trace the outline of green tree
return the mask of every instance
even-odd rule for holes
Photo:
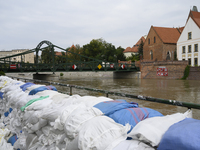
[[[82,51],[82,47],[81,49],[80,45],[76,44],[76,45],[66,49],[68,50],[66,51],[69,51],[67,55],[67,56],[70,60],[71,62],[76,61],[80,61],[81,60],[81,56],[80,55]]]
[[[83,49],[81,53],[81,54],[90,58],[99,58],[100,60],[101,56],[103,56],[103,50],[105,47],[103,45],[103,40],[101,39],[96,39],[98,40],[93,39],[89,44],[83,45]],[[89,61],[90,60],[86,58],[85,61]]]
[[[139,54],[135,54],[134,56],[134,54],[130,54],[132,55],[125,59],[128,61],[131,60],[133,62],[137,61],[141,58],[139,58]]]
[[[116,49],[116,53],[115,54],[117,55],[115,55],[118,63],[118,60],[125,61],[126,59],[126,58],[123,52],[125,49],[120,46]]]
[[[174,55],[174,60],[177,61],[178,60],[177,55],[177,50],[175,48]]]
[[[53,59],[52,52],[50,48],[45,48],[42,52],[41,57],[42,63],[46,63],[47,64],[52,63]],[[54,54],[55,56],[55,51]]]
[[[110,43],[109,43],[102,39],[94,39],[88,44],[83,46],[82,52],[81,54],[88,57],[97,59],[110,62],[116,62],[118,60],[125,60],[125,57],[123,53],[124,49],[120,47],[119,46],[116,50],[115,46]],[[89,59],[86,59],[86,61],[89,61]]]
[[[142,39],[141,40],[141,41],[139,45],[138,50],[139,59],[142,58],[143,58],[143,47],[144,43]]]

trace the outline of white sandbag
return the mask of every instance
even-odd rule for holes
[[[84,104],[79,102],[81,101],[77,101],[80,103],[72,104],[70,103],[73,103],[73,99],[70,98],[70,100],[65,101],[65,103],[57,105],[53,104],[55,105],[51,105],[51,106],[44,109],[41,114],[40,117],[49,121],[54,122],[58,117],[62,117],[63,112],[67,111],[65,112],[69,114],[66,116],[63,117],[68,117],[68,115],[76,108],[81,104]],[[65,123],[64,121],[63,124]]]
[[[42,128],[42,127],[46,126],[48,122],[47,121],[47,120],[40,118],[39,121],[40,122],[38,122],[31,127],[31,130],[35,132]]]
[[[37,135],[33,134],[28,134],[26,141],[26,148],[27,150],[31,148],[29,147],[33,147],[31,146],[36,143],[38,140],[38,139]]]
[[[19,100],[15,103],[14,107],[18,109],[19,109],[24,106],[25,106],[27,102],[33,99],[36,99],[40,97],[41,96],[35,95],[24,95],[21,97],[17,99]]]
[[[79,150],[78,143],[78,135],[76,138],[71,141],[67,140],[69,141],[66,141],[66,150]]]
[[[130,137],[136,140],[139,140],[152,145],[153,146],[158,146],[164,134],[168,129],[171,125],[191,116],[192,111],[190,110],[188,110],[188,111],[183,114],[184,113],[178,113],[161,117],[158,117],[148,118],[138,123],[132,130],[128,135],[128,137]]]
[[[108,150],[112,149],[121,142],[125,140],[127,137],[127,133],[130,129],[130,125],[128,124],[125,126],[122,125],[115,122],[110,118],[106,116],[98,116],[91,119],[90,120],[83,124],[78,135],[78,146],[80,150],[96,149],[101,150]]]
[[[76,109],[68,116],[66,120],[64,129],[65,133],[66,134],[68,138],[73,139],[77,136],[82,125],[89,120],[95,117],[95,116],[99,116],[104,114],[98,109],[93,107],[86,107],[86,105],[82,105]]]
[[[68,100],[66,99],[70,98],[70,96],[65,94],[59,93],[54,95],[50,98],[54,101],[54,103],[58,104],[56,103],[60,103],[64,100]]]
[[[51,98],[56,95],[60,93],[59,92],[52,90],[43,90],[45,91],[41,91],[35,94],[36,95],[43,96],[47,96],[48,94],[49,98]]]
[[[5,129],[0,129],[0,149],[3,150],[13,150],[13,146],[9,143],[7,143],[6,138],[9,137],[10,133],[11,135],[10,129],[9,131],[6,127]]]
[[[112,149],[113,150],[155,150],[155,149],[144,143],[140,141],[136,140],[125,140],[121,142],[117,145],[117,146]]]
[[[37,101],[36,101],[30,105],[25,108],[25,110],[31,111],[29,110],[35,110],[35,111],[44,109],[46,107],[52,103],[52,100],[49,98],[45,98],[45,99]]]
[[[108,101],[113,101],[113,99],[105,97],[101,97],[89,96],[84,96],[79,99],[87,106],[90,107],[92,107],[97,104],[101,102]]]
[[[73,104],[65,107],[65,108],[62,112],[62,114],[58,116],[58,117],[55,121],[54,128],[56,129],[63,130],[64,128],[65,123],[70,114],[75,110],[79,108],[83,105],[84,105],[84,103],[81,103],[77,104]]]

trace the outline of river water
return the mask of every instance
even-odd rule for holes
[[[200,81],[194,80],[170,80],[148,79],[124,79],[102,78],[91,78],[87,78],[69,79],[60,80],[57,82],[68,84],[81,86],[91,88],[106,90],[115,92],[126,93],[136,95],[150,96],[151,97],[167,99],[180,101],[193,103],[200,104]],[[128,101],[133,101],[139,103],[139,107],[148,107],[157,110],[165,115],[179,112],[184,113],[188,108],[178,106],[174,106],[160,103],[143,101],[143,100],[132,99],[124,97],[109,95],[109,98],[116,99],[124,99]],[[86,95],[101,96],[107,96],[102,93],[98,93],[90,91],[82,90],[73,88],[72,93],[74,94],[78,94],[82,96]],[[200,110],[193,109],[193,118],[200,119]],[[56,86],[58,90],[69,94],[69,87],[60,87]]]

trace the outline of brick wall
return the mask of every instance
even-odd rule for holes
[[[150,62],[146,62],[142,61],[140,66],[141,76],[142,79],[174,79],[181,79],[183,77],[185,68],[188,64],[188,62],[186,61],[164,61]],[[157,68],[159,68],[160,67],[166,67],[168,70],[168,76],[158,76],[157,73]]]
[[[190,70],[189,75],[187,79],[190,80],[200,80],[200,67],[190,67]]]
[[[169,51],[171,55],[170,60],[174,60],[174,53],[176,48],[176,44],[171,44],[163,43],[163,42],[157,34],[153,28],[151,28],[149,32],[143,47],[143,59],[146,61],[151,61],[151,57],[150,53],[152,50],[153,54],[153,61],[162,61],[166,60],[167,54],[168,50]],[[155,43],[154,40],[154,36],[155,38]],[[149,42],[150,39],[150,44]]]

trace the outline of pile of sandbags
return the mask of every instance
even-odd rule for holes
[[[14,149],[27,150],[87,150],[91,149],[102,150],[115,150],[150,149],[148,150],[154,149],[158,146],[165,132],[174,124],[190,116],[191,112],[187,112],[184,114],[179,113],[167,116],[164,116],[155,110],[149,108],[139,107],[137,103],[132,102],[128,102],[124,100],[114,100],[106,97],[84,96],[75,95],[71,96],[64,94],[58,92],[54,86],[48,86],[31,83],[25,83],[21,81],[17,81],[1,75],[0,80],[0,112],[1,116],[0,123],[0,128],[10,132],[9,137],[6,138],[7,142],[11,143],[12,145],[7,144]]]

